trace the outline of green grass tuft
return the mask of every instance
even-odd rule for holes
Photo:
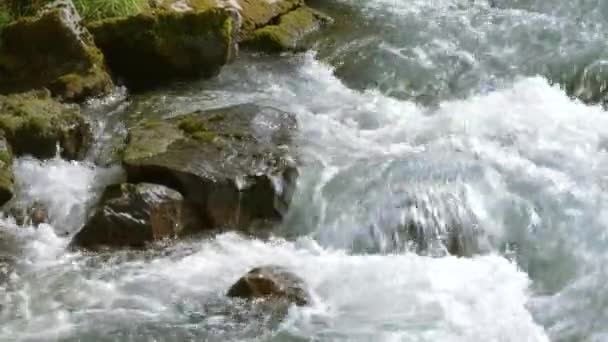
[[[141,12],[148,8],[148,0],[74,0],[74,3],[77,9],[84,20],[90,21],[103,19],[113,17],[119,17],[133,15]]]
[[[139,13],[148,8],[148,0],[72,0],[82,18],[87,21],[98,20],[113,17],[118,17],[131,15]],[[2,27],[3,17],[6,16],[10,19],[12,13],[12,17],[30,16],[36,14],[40,8],[52,0],[0,0],[0,27]]]

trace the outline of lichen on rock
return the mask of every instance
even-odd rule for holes
[[[104,57],[95,45],[88,31],[80,25],[80,18],[71,1],[62,0],[53,2],[43,7],[38,15],[20,18],[7,26],[0,33],[0,93],[14,93],[43,88],[49,88],[54,95],[68,101],[80,101],[90,96],[102,95],[110,92],[114,85],[106,69]]]
[[[61,156],[70,159],[83,159],[91,143],[92,138],[89,124],[80,113],[79,106],[62,104],[52,99],[48,90],[41,90],[20,94],[16,94],[4,96],[0,95],[0,129],[6,137],[15,155],[30,155],[40,158],[51,158],[57,154],[57,147],[61,148]]]

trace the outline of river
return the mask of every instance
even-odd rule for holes
[[[20,158],[14,165],[19,189],[18,202],[45,204],[51,221],[38,227],[18,227],[10,216],[1,222],[5,267],[0,267],[0,341],[586,341],[608,341],[608,116],[602,104],[608,76],[608,2],[600,0],[335,0],[309,2],[336,17],[336,24],[317,39],[311,52],[273,57],[244,52],[215,79],[176,85],[146,93],[127,96],[122,89],[110,98],[90,102],[86,110],[97,125],[97,145],[85,162]],[[90,254],[68,250],[70,236],[81,227],[104,187],[123,178],[120,168],[96,163],[113,136],[124,134],[127,118],[145,115],[175,116],[198,109],[257,102],[296,114],[298,125],[296,140],[302,165],[296,193],[284,223],[267,239],[254,239],[227,232],[212,238],[174,242],[144,252],[124,251],[107,254]],[[292,307],[284,321],[255,307],[226,299],[225,291],[253,266],[280,264],[304,278],[314,302],[307,307]],[[451,256],[440,241],[456,229],[464,257]],[[407,238],[406,223],[414,221],[425,248]]]

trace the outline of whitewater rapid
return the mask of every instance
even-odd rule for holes
[[[105,185],[122,181],[121,169],[93,164],[98,145],[87,162],[21,158],[14,164],[19,191],[17,200],[26,203],[42,202],[49,210],[50,222],[39,227],[18,227],[10,217],[0,223],[0,243],[15,249],[13,261],[0,268],[0,341],[151,341],[310,341],[608,341],[607,235],[608,217],[608,117],[602,105],[588,104],[573,96],[545,66],[575,63],[581,55],[602,56],[606,34],[600,34],[607,5],[598,1],[559,2],[549,8],[538,1],[339,1],[392,29],[409,19],[424,26],[412,44],[398,34],[376,42],[365,38],[341,49],[276,58],[244,55],[215,79],[92,105],[89,110],[97,125],[99,141],[106,142],[115,134],[124,133],[123,114],[174,116],[200,109],[255,102],[294,113],[298,120],[297,144],[302,165],[298,188],[286,220],[269,240],[257,240],[229,233],[206,240],[191,240],[164,244],[144,253],[125,251],[94,256],[66,249],[72,234],[81,227]],[[314,299],[311,307],[291,308],[285,321],[277,321],[242,302],[228,300],[224,295],[229,286],[250,268],[267,264],[283,265],[304,279]],[[464,232],[472,257],[449,256],[440,241],[456,226]],[[418,253],[402,227],[414,219],[431,245]],[[345,58],[361,47],[371,47],[369,59]],[[377,35],[387,28],[381,25],[362,32]],[[508,32],[515,32],[500,41],[491,40]],[[521,31],[506,31],[516,23]],[[545,33],[556,40],[539,40]],[[555,41],[564,48],[556,55]],[[349,68],[362,70],[347,76]],[[466,70],[461,78],[452,72]]]

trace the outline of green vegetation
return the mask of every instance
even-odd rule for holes
[[[300,41],[305,35],[318,29],[322,20],[319,13],[307,7],[303,6],[280,17],[278,21],[275,25],[268,25],[256,30],[253,34],[251,38],[247,43],[252,46],[258,49],[271,52],[277,52],[291,50],[296,50]]]
[[[185,118],[181,119],[177,127],[183,131],[191,137],[196,140],[204,142],[213,142],[217,136],[217,134],[210,131],[207,125],[206,121],[196,117],[187,117]]]
[[[139,13],[148,7],[148,0],[72,0],[82,18],[87,21],[98,20],[111,17],[126,16]],[[11,17],[31,16],[35,14],[39,9],[51,0],[7,0],[5,5],[0,5],[0,30],[4,21],[10,21]]]
[[[4,3],[0,3],[0,33],[3,29],[3,28],[11,22],[13,18],[11,13],[8,8]]]
[[[99,20],[111,17],[118,17],[132,15],[139,13],[146,9],[148,6],[148,0],[73,0],[76,7],[83,19],[88,21]]]

